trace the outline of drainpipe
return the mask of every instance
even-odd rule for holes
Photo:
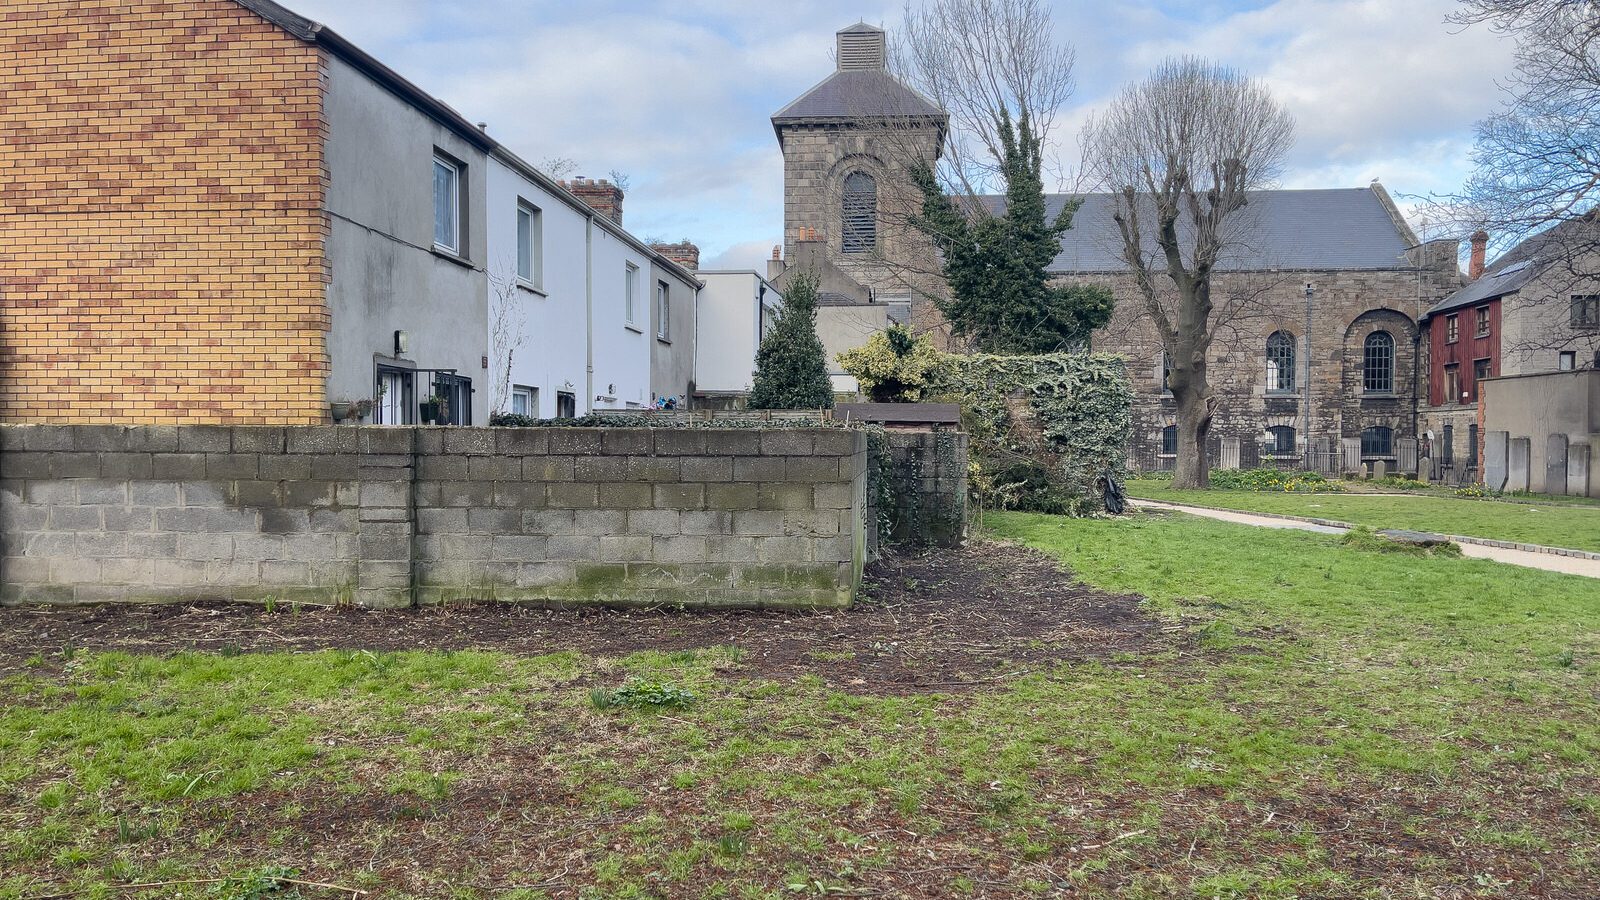
[[[1312,434],[1311,430],[1313,389],[1312,376],[1312,332],[1315,288],[1311,282],[1307,282],[1304,289],[1305,299],[1304,355],[1305,359],[1304,369],[1303,430],[1304,449],[1302,463],[1310,471],[1315,463],[1312,457]]]
[[[585,257],[586,265],[585,288],[586,323],[586,356],[585,413],[593,412],[594,385],[594,338],[593,315],[593,241],[594,219],[592,212],[586,219],[586,238]]]

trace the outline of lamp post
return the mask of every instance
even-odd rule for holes
[[[1302,432],[1304,444],[1302,462],[1307,470],[1313,469],[1311,429],[1312,377],[1312,329],[1315,288],[1309,281],[1304,284],[1305,308],[1305,320],[1303,340],[1305,362],[1304,367],[1304,395],[1302,403],[1303,417],[1303,425]]]

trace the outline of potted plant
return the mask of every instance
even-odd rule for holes
[[[437,395],[431,395],[419,403],[419,413],[421,421],[425,424],[438,424],[444,409],[444,400]]]

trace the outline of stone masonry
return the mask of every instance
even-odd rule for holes
[[[170,602],[225,599],[398,607],[475,599],[577,604],[803,608],[848,606],[856,594],[865,557],[867,435],[848,429],[461,428],[142,426],[40,426],[0,426],[0,603]]]

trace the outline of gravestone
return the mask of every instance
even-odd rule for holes
[[[1383,460],[1375,460],[1372,465],[1372,478],[1380,480],[1386,477],[1388,473],[1388,469],[1387,462]]]
[[[1575,496],[1589,496],[1591,484],[1590,474],[1591,448],[1586,444],[1578,443],[1569,445],[1567,456],[1566,481],[1566,493]]]
[[[1529,490],[1531,461],[1531,439],[1524,437],[1509,439],[1506,491],[1513,492],[1525,492]]]
[[[1554,494],[1567,494],[1568,446],[1569,442],[1566,434],[1550,434],[1547,438],[1547,446],[1545,460],[1545,475],[1543,487],[1545,493]]]
[[[1490,431],[1484,435],[1484,453],[1483,482],[1485,487],[1493,491],[1505,490],[1508,473],[1508,449],[1509,433],[1504,431]]]

